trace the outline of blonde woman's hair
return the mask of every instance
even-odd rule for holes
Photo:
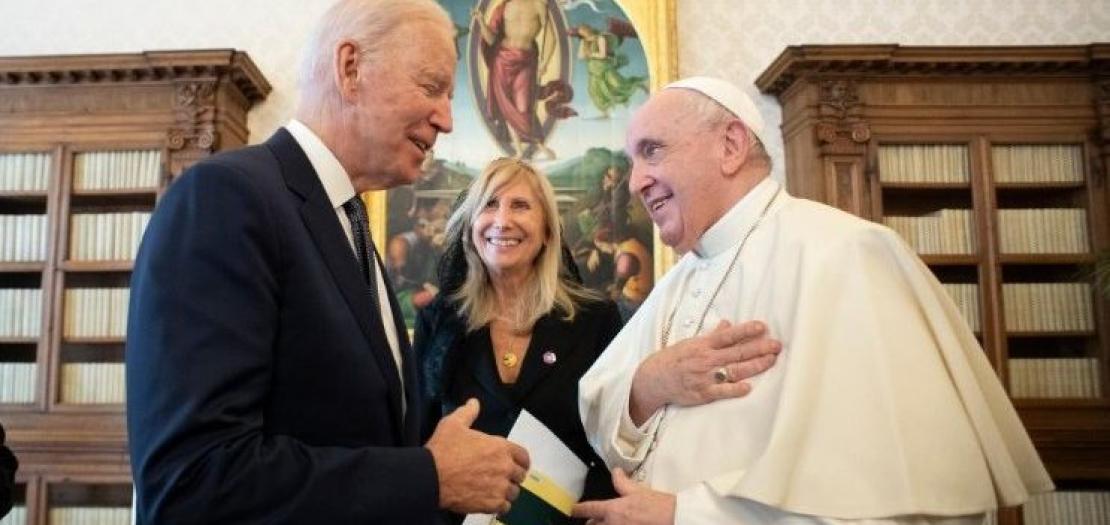
[[[562,235],[554,191],[547,178],[526,162],[502,157],[490,163],[468,189],[463,200],[448,220],[447,235],[450,243],[461,243],[467,267],[464,281],[449,297],[458,306],[460,314],[466,321],[468,331],[474,331],[490,323],[498,313],[498,304],[489,273],[479,255],[471,233],[472,226],[488,201],[504,188],[513,183],[523,181],[530,187],[537,198],[544,218],[545,229],[542,247],[534,262],[531,277],[521,290],[510,321],[515,330],[529,330],[539,318],[556,308],[561,312],[566,320],[573,320],[580,302],[600,299],[598,294],[581,286],[562,267]]]

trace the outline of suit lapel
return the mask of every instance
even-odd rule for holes
[[[401,357],[401,367],[405,386],[404,392],[407,410],[407,414],[404,418],[405,442],[411,445],[420,445],[420,415],[418,407],[423,407],[422,392],[416,370],[416,362],[409,338],[402,311],[396,297],[390,280],[384,271],[384,265],[376,249],[374,255],[379,268],[383,269],[381,276],[384,280],[398,341],[399,350]]]
[[[391,408],[396,421],[395,434],[399,441],[403,438],[401,402],[402,389],[395,364],[376,305],[372,304],[363,278],[354,255],[316,173],[304,152],[289,133],[282,127],[269,140],[266,144],[278,159],[288,186],[304,200],[299,210],[304,223],[343,296],[367,340],[369,349],[376,361],[383,380],[386,384]],[[407,333],[402,329],[398,335],[403,341],[403,349],[408,347]],[[395,304],[391,290],[389,300]]]

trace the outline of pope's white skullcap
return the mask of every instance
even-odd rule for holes
[[[736,116],[763,142],[764,120],[752,99],[739,88],[730,82],[718,78],[703,76],[697,76],[678,80],[667,85],[662,89],[687,89],[699,92],[720,104]]]

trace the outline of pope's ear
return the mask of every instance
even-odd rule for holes
[[[359,49],[357,43],[352,40],[342,40],[336,45],[334,55],[334,79],[336,87],[344,101],[353,101],[356,97],[359,87],[360,72],[359,63]]]
[[[737,173],[747,160],[752,148],[751,144],[750,131],[737,119],[733,119],[726,123],[722,139],[723,143],[722,170],[727,176]]]

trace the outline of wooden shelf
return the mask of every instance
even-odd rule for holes
[[[1095,258],[1094,254],[1088,253],[1078,253],[1074,254],[1060,253],[1053,253],[1051,254],[1000,254],[998,257],[999,262],[1003,264],[1057,265],[1064,264],[1088,264],[1094,262]]]
[[[1014,398],[1014,404],[1019,410],[1028,409],[1065,408],[1070,410],[1097,411],[1110,411],[1110,398],[1100,397],[1093,398]],[[1110,435],[1106,435],[1107,440],[1110,441]],[[1108,419],[1106,423],[1110,423],[1110,419]]]
[[[46,266],[45,262],[40,261],[22,262],[4,261],[0,263],[0,273],[33,273],[42,272]]]
[[[931,191],[937,191],[960,190],[966,191],[971,189],[971,182],[953,183],[919,182],[884,182],[880,181],[881,188],[885,190],[904,191],[918,191],[922,190]]]
[[[122,414],[125,410],[125,403],[81,403],[63,402],[58,399],[53,406],[55,411],[59,413],[68,414],[100,413],[117,414]]]
[[[939,266],[968,266],[977,265],[980,261],[980,256],[973,254],[918,254],[922,261],[928,265]]]
[[[69,272],[112,272],[131,271],[133,267],[133,260],[99,261],[81,261],[70,260],[62,262],[61,266],[62,270]]]
[[[1097,336],[1097,332],[1091,330],[1086,331],[1009,331],[1004,334],[1010,338],[1085,338]]]
[[[1074,190],[1086,188],[1086,181],[1076,181],[1072,182],[1041,182],[1019,183],[1013,182],[999,183],[995,183],[994,188],[998,190],[1033,191],[1052,190]]]
[[[0,336],[0,345],[30,345],[37,344],[40,338],[12,337],[6,337]]]
[[[145,207],[154,207],[157,195],[157,190],[91,190],[87,191],[75,192],[71,195],[71,206],[77,208],[110,205]]]
[[[76,196],[103,197],[108,196],[130,197],[141,196],[153,196],[157,194],[158,188],[124,188],[122,189],[74,189],[71,195]]]
[[[117,345],[125,343],[125,338],[121,336],[122,337],[64,337],[62,343],[67,344],[96,345]]]
[[[48,194],[46,191],[34,190],[20,191],[4,190],[0,190],[0,199],[9,200],[33,202],[38,201],[44,201],[48,198]]]

